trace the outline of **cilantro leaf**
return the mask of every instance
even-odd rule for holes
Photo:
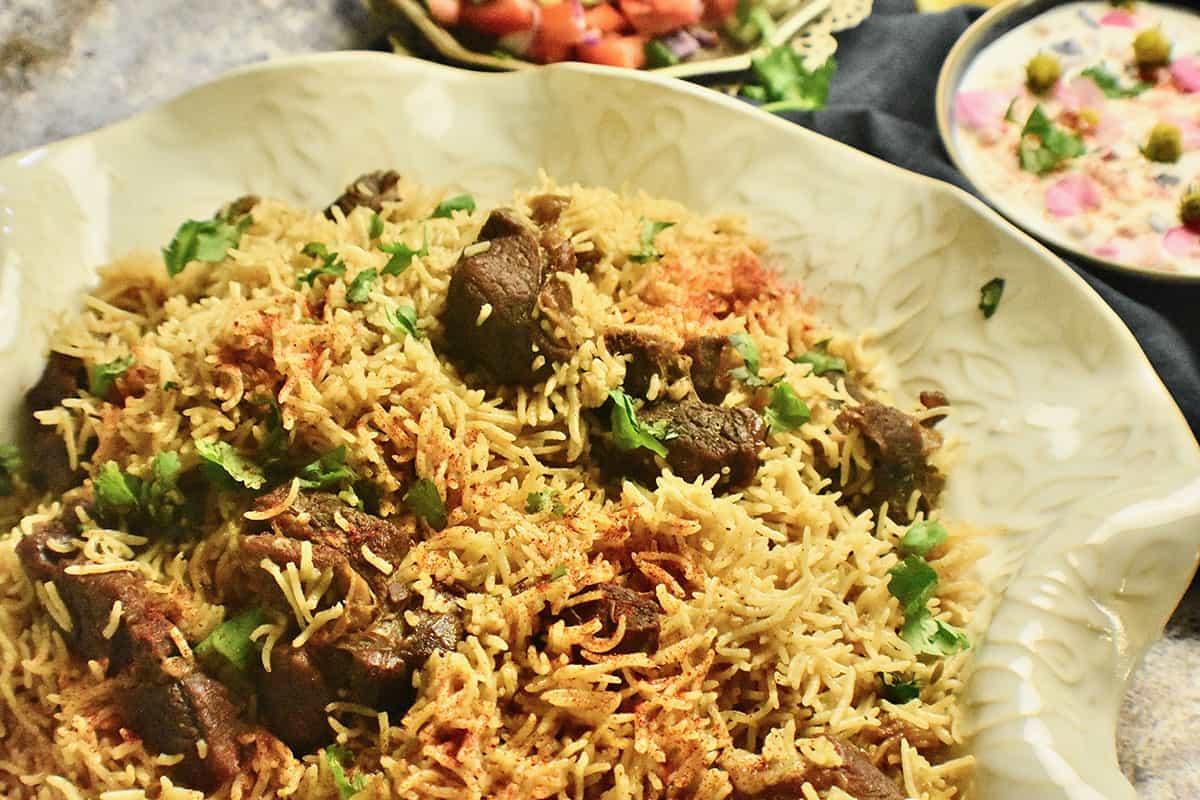
[[[730,370],[730,376],[752,387],[766,386],[767,382],[760,377],[759,372],[761,359],[759,351],[755,342],[749,335],[743,332],[739,332],[729,336],[729,342],[743,359],[745,365]]]
[[[889,673],[880,674],[880,689],[884,698],[895,704],[904,704],[919,698],[920,692],[920,684],[916,679],[902,680]]]
[[[769,405],[764,412],[764,418],[771,433],[794,430],[812,418],[810,410],[804,401],[797,396],[789,384],[781,382],[775,385],[771,392]]]
[[[97,514],[102,518],[112,520],[133,514],[138,508],[139,503],[140,483],[136,478],[123,472],[115,461],[108,461],[103,464],[93,480],[93,488],[95,496]]]
[[[901,538],[899,545],[901,553],[908,555],[926,556],[932,549],[945,542],[948,537],[948,533],[942,525],[935,521],[926,520],[912,524]]]
[[[644,263],[660,259],[663,255],[655,248],[654,241],[658,234],[676,224],[675,222],[654,221],[642,218],[642,230],[640,236],[640,250],[628,256],[629,260],[638,263]]]
[[[609,397],[612,403],[610,418],[611,433],[614,444],[621,450],[632,450],[644,448],[662,457],[667,457],[667,449],[662,442],[672,437],[665,420],[649,425],[642,424],[638,420],[632,399],[619,388],[609,391]]]
[[[429,479],[419,479],[409,488],[403,499],[406,506],[416,515],[428,523],[431,528],[440,531],[446,526],[448,516],[445,504],[439,493],[437,486]]]
[[[299,284],[312,284],[316,278],[323,275],[340,276],[346,273],[346,264],[340,260],[337,251],[331,251],[321,242],[309,242],[302,249],[301,254],[316,259],[320,259],[322,263],[317,267],[301,275],[298,279]]]
[[[283,460],[287,454],[288,440],[288,435],[283,423],[281,410],[276,398],[268,395],[255,400],[259,405],[268,405],[268,412],[264,423],[266,432],[257,449],[256,457],[261,464],[267,467],[271,466]]]
[[[425,338],[425,333],[417,326],[417,314],[415,308],[410,305],[401,305],[385,312],[385,318],[391,329],[392,334],[398,339],[403,339],[406,334],[410,335],[419,340]]]
[[[0,496],[7,496],[12,494],[14,489],[14,479],[20,474],[23,464],[22,457],[16,445],[9,443],[2,443],[0,447]]]
[[[819,343],[812,349],[792,359],[793,363],[809,364],[812,368],[812,374],[820,376],[828,372],[838,372],[845,373],[849,370],[846,361],[842,358],[827,354],[827,340]]]
[[[379,246],[383,252],[389,253],[391,257],[383,269],[381,274],[388,275],[398,275],[404,272],[410,265],[413,258],[418,256],[424,257],[429,255],[427,229],[423,229],[423,242],[420,249],[412,249],[402,242],[397,242],[389,244],[381,242]]]
[[[551,489],[546,489],[541,491],[531,492],[527,495],[525,506],[526,513],[534,514],[542,512],[548,508],[555,516],[563,516],[566,510],[564,505],[557,498],[559,490]]]
[[[372,267],[361,271],[355,276],[348,288],[346,294],[347,301],[353,304],[363,304],[368,300],[371,285],[379,278],[378,272]]]
[[[329,745],[324,750],[325,758],[336,785],[343,800],[347,800],[363,790],[366,785],[366,778],[363,774],[356,775],[353,779],[348,781],[345,774],[343,763],[351,756],[347,749],[339,745]]]
[[[917,653],[938,656],[948,655],[970,646],[969,642],[962,632],[932,617],[927,604],[934,594],[938,583],[937,573],[919,555],[910,555],[890,570],[889,591],[900,603],[904,613],[905,621],[900,635]]]
[[[143,485],[143,493],[141,499],[142,510],[150,520],[162,526],[171,526],[175,521],[179,510],[175,495],[178,489],[178,480],[181,470],[181,462],[176,452],[165,451],[157,454],[151,465],[151,479]]]
[[[1082,76],[1092,79],[1108,98],[1118,99],[1135,97],[1151,88],[1154,84],[1144,81],[1140,81],[1129,87],[1122,87],[1118,76],[1106,70],[1103,65],[1098,65],[1085,69],[1081,72]]]
[[[767,8],[754,0],[739,0],[735,13],[724,25],[724,33],[742,46],[749,46],[760,41],[766,41],[776,30],[775,22]]]
[[[134,364],[134,356],[125,356],[106,363],[93,364],[88,373],[89,383],[89,392],[94,396],[100,398],[107,398],[116,380],[120,376]]]
[[[451,218],[454,211],[465,211],[469,213],[473,212],[476,208],[476,204],[474,199],[471,195],[463,194],[446,199],[439,203],[431,215],[431,218]]]
[[[384,229],[384,222],[381,216],[377,213],[373,213],[370,219],[368,230],[369,239],[378,239]]]
[[[553,582],[559,580],[567,574],[567,567],[564,565],[558,565],[552,572],[549,577],[549,582]]]
[[[299,473],[301,487],[311,489],[331,490],[335,488],[343,488],[353,483],[357,478],[355,471],[346,464],[347,448],[343,445],[322,455],[319,459],[303,467]]]
[[[1032,111],[1022,130],[1022,137],[1018,150],[1019,161],[1021,169],[1041,175],[1054,170],[1064,161],[1084,154],[1086,149],[1081,138],[1053,125],[1038,104]]]
[[[749,87],[743,88],[743,95],[766,102],[760,108],[769,112],[805,110],[817,110],[825,107],[832,78],[837,68],[837,61],[831,57],[824,64],[810,71],[804,66],[803,57],[792,48],[790,44],[785,43],[752,57],[751,70],[754,79],[761,88],[760,92],[747,93]]]
[[[978,307],[985,319],[990,319],[995,313],[1001,300],[1005,286],[1005,279],[996,277],[984,284],[980,291],[980,301]]]
[[[261,489],[266,479],[261,468],[240,453],[229,443],[217,440],[195,440],[196,453],[203,459],[202,468],[208,478],[220,481],[223,476],[247,488],[254,490]]]
[[[235,224],[221,217],[200,221],[190,219],[181,224],[170,243],[162,251],[164,260],[169,276],[173,277],[178,274],[192,261],[219,262],[225,258],[229,250],[238,247],[243,232],[253,221],[251,216],[246,215]]]
[[[201,661],[211,663],[215,655],[219,656],[240,672],[245,672],[251,667],[251,660],[257,653],[257,647],[250,637],[252,632],[267,621],[265,613],[259,609],[249,609],[220,624],[196,646],[194,652]]]

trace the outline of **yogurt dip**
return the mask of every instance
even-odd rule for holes
[[[1200,223],[1183,224],[1179,205],[1190,187],[1200,191],[1200,16],[1175,8],[1140,2],[1128,9],[1105,2],[1074,2],[1058,6],[1013,29],[985,48],[967,69],[954,100],[953,133],[964,169],[977,186],[1022,226],[1048,240],[1109,261],[1144,270],[1200,275]],[[1169,64],[1139,68],[1133,43],[1140,32],[1156,29],[1171,43]],[[1053,56],[1061,75],[1038,92],[1027,84],[1026,65],[1038,54]],[[1171,150],[1157,147],[1167,126],[1175,128],[1181,152],[1177,160],[1151,160]],[[1150,132],[1158,126],[1153,145]]]

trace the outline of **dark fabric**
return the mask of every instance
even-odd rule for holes
[[[784,117],[910,170],[950,182],[972,192],[972,186],[955,170],[940,142],[935,119],[935,87],[941,63],[958,36],[984,11],[979,8],[960,7],[938,14],[917,14],[910,0],[875,0],[875,13],[860,26],[838,36],[838,71],[833,80],[827,108],[816,112],[785,112]],[[1129,326],[1184,413],[1195,435],[1200,431],[1200,286],[1162,283],[1094,268],[1089,270],[1065,259],[1109,304]]]

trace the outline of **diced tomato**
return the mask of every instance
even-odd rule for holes
[[[606,35],[594,44],[580,44],[577,48],[577,54],[581,61],[611,66],[638,69],[645,65],[645,37],[637,35],[624,36],[616,35]]]
[[[620,31],[628,27],[628,22],[616,7],[608,3],[601,3],[585,11],[586,28],[604,33],[611,33]]]
[[[453,26],[457,24],[461,15],[462,5],[461,0],[426,0],[430,14],[438,23],[447,26]]]
[[[633,26],[638,32],[651,35],[663,34],[699,21],[703,11],[703,0],[620,0],[620,7]]]
[[[549,44],[562,44],[573,46],[581,40],[585,29],[585,17],[578,0],[565,0],[556,4],[542,7],[541,22],[538,34],[538,39]]]
[[[463,6],[461,16],[463,23],[476,30],[500,36],[529,29],[535,26],[536,0],[490,0],[480,4],[466,2]]]
[[[738,6],[738,0],[704,0],[705,6],[705,18],[714,22],[722,22],[731,17],[735,14]]]

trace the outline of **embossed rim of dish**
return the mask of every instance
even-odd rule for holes
[[[127,250],[160,246],[183,217],[209,215],[219,202],[252,189],[317,207],[356,173],[385,164],[408,171],[418,180],[469,187],[490,203],[546,166],[565,180],[614,185],[625,182],[681,200],[702,211],[741,210],[773,244],[780,265],[825,300],[823,317],[849,331],[875,328],[885,370],[896,367],[890,387],[911,400],[919,388],[946,388],[960,411],[944,427],[962,441],[964,456],[946,488],[949,514],[981,525],[1007,528],[980,566],[996,608],[976,654],[976,673],[968,689],[979,800],[1135,799],[1116,762],[1114,731],[1125,680],[1190,583],[1200,554],[1200,448],[1131,333],[1076,273],[976,199],[945,183],[915,175],[701,87],[646,74],[579,65],[497,74],[474,73],[379,53],[334,53],[255,64],[112,127],[0,160],[0,308],[18,313],[0,317],[0,365],[11,379],[0,386],[0,430],[13,430],[21,392],[41,371],[46,326],[57,311],[74,308],[101,263]],[[1000,310],[985,323],[976,308],[979,285],[997,273],[1010,280]]]
[[[461,43],[455,35],[432,18],[421,0],[371,0],[399,10],[428,42],[443,56],[461,64],[501,71],[521,70],[543,66],[517,57],[501,58],[473,50]],[[748,69],[755,46],[737,54],[709,60],[687,61],[672,66],[641,70],[669,77],[687,78],[728,73]],[[830,7],[832,0],[805,0],[801,4],[779,20],[776,29],[769,38],[769,46],[776,46],[788,41],[806,25],[816,19]]]
[[[947,56],[940,70],[935,95],[938,130],[944,147],[955,166],[1001,214],[1031,235],[1080,259],[1086,263],[1157,280],[1193,283],[1200,282],[1200,273],[1171,272],[1132,265],[1104,258],[1078,248],[1074,242],[1059,233],[1026,228],[1020,221],[1020,215],[1002,194],[988,191],[976,180],[959,153],[952,124],[954,95],[970,63],[987,45],[1017,25],[1032,18],[1065,0],[1005,0],[989,10],[964,31]],[[1196,11],[1184,4],[1155,0],[1156,4]]]

